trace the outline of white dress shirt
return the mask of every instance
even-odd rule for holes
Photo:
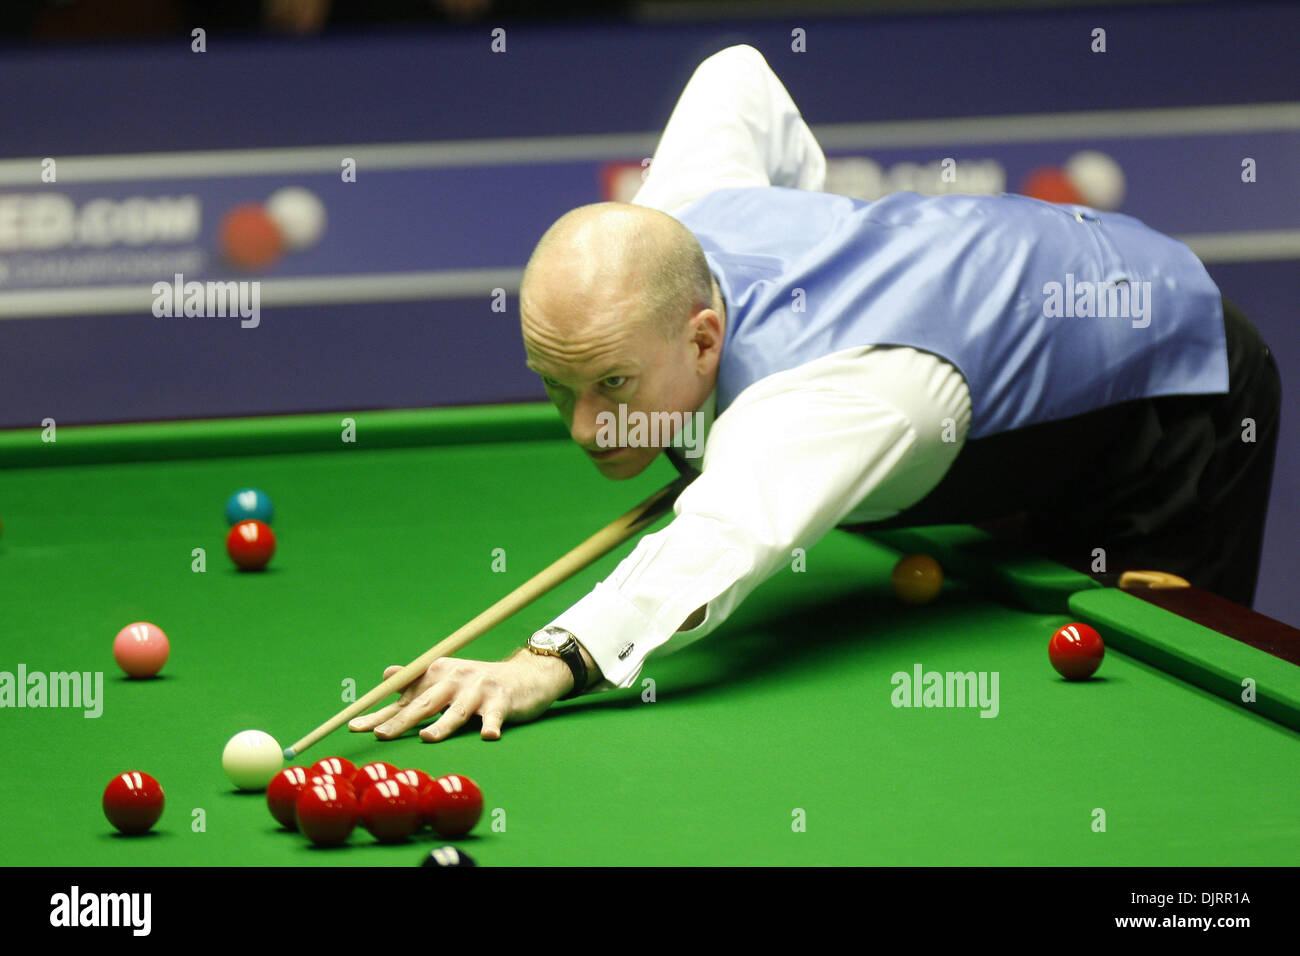
[[[703,458],[692,462],[702,473],[678,498],[670,526],[643,539],[606,579],[551,623],[574,633],[605,675],[595,689],[632,686],[649,655],[677,650],[709,634],[762,582],[838,524],[883,520],[921,500],[943,477],[963,445],[970,421],[970,393],[957,368],[935,355],[904,347],[861,347],[841,351],[763,379],[746,388],[715,422],[716,391],[702,410],[706,428]],[[736,45],[707,58],[695,71],[674,109],[654,155],[646,181],[632,201],[673,215],[716,188],[775,185],[819,191],[824,186],[825,156],[784,87],[757,49]],[[703,622],[689,630],[677,630],[700,607],[707,608]]]

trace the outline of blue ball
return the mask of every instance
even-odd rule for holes
[[[226,503],[225,515],[228,525],[232,526],[244,520],[258,520],[270,525],[273,517],[273,507],[270,497],[264,492],[255,488],[243,488],[232,494]]]

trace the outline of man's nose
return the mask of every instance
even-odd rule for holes
[[[597,449],[597,438],[602,426],[598,418],[601,413],[609,411],[608,403],[601,397],[597,395],[586,394],[578,398],[573,407],[573,417],[570,427],[571,436],[576,443],[587,449]]]

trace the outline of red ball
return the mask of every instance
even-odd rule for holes
[[[295,812],[297,801],[301,793],[311,782],[312,776],[306,769],[296,766],[291,766],[280,771],[267,786],[266,793],[268,807],[273,817],[284,827],[291,830],[296,828]]]
[[[285,240],[282,231],[263,206],[255,203],[246,203],[235,207],[225,214],[220,224],[219,241],[223,255],[231,264],[246,269],[264,269],[275,263],[284,254]]]
[[[276,538],[270,527],[261,521],[251,519],[237,523],[231,528],[227,536],[226,543],[227,552],[235,564],[243,571],[257,571],[262,569],[268,564],[276,549]]]
[[[311,770],[315,773],[329,774],[350,781],[357,769],[356,765],[345,758],[335,756],[323,758],[312,765]]]
[[[1067,680],[1083,680],[1092,676],[1101,665],[1105,650],[1104,643],[1096,630],[1083,623],[1072,623],[1059,628],[1053,635],[1049,643],[1049,658],[1053,667]]]
[[[359,798],[358,794],[350,778],[323,773],[317,773],[313,771],[308,771],[309,780],[306,786],[333,785],[349,791]]]
[[[365,790],[380,780],[390,779],[394,777],[398,769],[392,764],[382,761],[376,761],[364,765],[357,770],[352,779],[353,786],[359,797],[363,795]]]
[[[396,779],[384,779],[376,782],[366,789],[360,801],[362,825],[380,842],[399,842],[408,838],[419,829],[422,822],[422,812],[420,796],[415,788]]]
[[[146,832],[155,824],[162,814],[165,802],[163,790],[157,780],[147,773],[139,771],[130,771],[118,775],[107,786],[103,795],[103,810],[110,823],[122,833],[135,834]]]
[[[307,786],[300,795],[296,807],[296,818],[299,829],[317,846],[333,846],[346,842],[360,818],[358,801],[351,790],[332,783]]]
[[[397,772],[393,778],[413,787],[421,794],[434,783],[434,778],[422,770],[416,769],[404,769]]]
[[[432,786],[425,791],[423,805],[425,821],[444,837],[455,838],[467,834],[479,820],[483,807],[483,798],[480,788],[469,778],[461,775],[451,774],[437,778]]]

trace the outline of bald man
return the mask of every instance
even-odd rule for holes
[[[440,741],[478,713],[483,739],[497,739],[505,723],[533,719],[559,698],[632,685],[649,655],[683,648],[714,630],[756,586],[833,528],[978,521],[1023,513],[1031,541],[1082,566],[1101,552],[1112,570],[1146,567],[1173,572],[1248,605],[1253,597],[1277,432],[1280,389],[1274,360],[1249,322],[1223,298],[1190,249],[1124,215],[1018,197],[894,194],[872,204],[822,192],[825,157],[786,91],[756,49],[738,45],[711,56],[694,73],[668,122],[644,185],[631,204],[603,203],[573,209],[544,233],[525,269],[520,300],[525,353],[580,448],[608,479],[632,478],[664,451],[680,472],[699,475],[679,497],[670,526],[644,538],[611,575],[504,661],[440,660],[394,704],[351,723],[391,739],[442,711],[421,737]],[[671,423],[666,433],[637,423]]]

